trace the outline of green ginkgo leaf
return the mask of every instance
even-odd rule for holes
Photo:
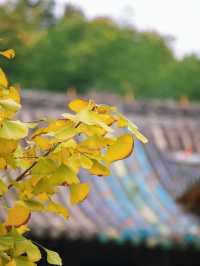
[[[38,247],[29,240],[28,239],[26,246],[26,252],[28,257],[31,262],[36,262],[40,260],[41,258],[41,253]]]
[[[49,249],[44,248],[45,252],[46,250],[47,256],[47,262],[50,264],[61,266],[62,266],[62,262],[61,258],[57,252],[49,250]]]

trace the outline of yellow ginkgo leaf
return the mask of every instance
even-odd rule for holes
[[[31,199],[32,200],[25,200],[24,202],[31,212],[32,211],[44,211],[45,207],[44,204],[39,201]]]
[[[82,202],[88,195],[90,188],[88,183],[79,183],[81,184],[71,185],[70,188],[70,199],[72,204],[76,204]]]
[[[7,88],[8,86],[8,81],[4,72],[0,67],[0,88]]]
[[[15,51],[13,49],[10,49],[0,52],[0,54],[8,59],[13,59],[15,56]]]
[[[21,256],[17,257],[14,259],[16,264],[16,266],[36,266],[36,264],[28,259],[28,258],[24,256]],[[15,266],[14,264],[13,266]]]
[[[72,122],[65,119],[60,119],[56,120],[50,121],[47,127],[37,128],[39,129],[35,130],[32,136],[32,138],[36,138],[34,137],[45,134],[52,132],[55,132],[63,128],[64,127],[70,126],[72,123]]]
[[[59,120],[54,120],[50,122],[49,123],[46,129],[46,132],[54,132],[64,127],[68,127],[72,125],[71,121],[69,121],[65,119],[57,119]]]
[[[6,226],[13,226],[18,227],[27,223],[30,217],[30,211],[28,207],[21,201],[19,201],[15,203],[14,207],[10,208],[8,211],[8,215],[6,220],[5,223]]]
[[[123,117],[119,117],[117,121],[116,126],[119,128],[127,127],[128,123],[128,121]]]
[[[129,129],[136,138],[145,144],[146,142],[147,144],[148,140],[144,135],[140,133],[138,128],[137,125],[136,126],[133,122],[128,119],[127,119],[123,116],[119,114],[118,114],[120,118],[121,119],[123,119],[120,121],[125,120],[126,120],[128,129]]]
[[[135,136],[135,137],[143,143],[146,144],[148,141],[148,139],[141,133],[140,132],[138,129],[132,129],[133,136],[134,134]]]
[[[0,180],[0,196],[7,192],[8,190],[8,188],[5,182],[1,179]]]
[[[42,194],[38,194],[36,197],[37,199],[43,202],[47,201],[49,198],[47,193],[40,193]]]
[[[59,130],[54,133],[52,133],[52,137],[53,135],[57,140],[62,141],[69,139],[73,137],[78,133],[76,128],[70,127],[65,127]]]
[[[19,234],[23,234],[29,231],[30,231],[30,230],[26,224],[25,224],[21,226],[16,228],[16,229]]]
[[[72,170],[68,167],[63,164],[52,174],[52,175],[50,179],[52,185],[69,185],[76,184],[80,183],[79,179],[74,171]]]
[[[82,133],[83,133],[88,136],[104,136],[106,134],[106,130],[99,126],[95,125],[89,125],[83,124],[81,123],[78,127],[79,132]]]
[[[19,88],[11,86],[12,87],[9,87],[8,99],[9,98],[11,98],[12,99],[19,104],[20,102],[20,97]]]
[[[4,158],[0,158],[0,170],[5,169],[7,165],[6,160]]]
[[[64,118],[65,118],[77,123],[81,123],[79,122],[92,126],[90,125],[96,126],[96,125],[101,127],[108,132],[113,132],[113,130],[111,127],[107,126],[106,122],[103,119],[101,114],[97,114],[99,113],[93,111],[88,108],[85,108],[83,109],[75,115],[74,115],[67,113],[62,114]]]
[[[70,169],[71,169],[77,174],[79,171],[81,166],[80,163],[80,159],[78,155],[76,154],[72,154],[74,155],[70,156],[66,162],[66,165],[70,167]]]
[[[40,260],[41,258],[41,253],[38,247],[29,240],[25,240],[27,241],[24,241],[25,252],[26,252],[28,260],[31,262],[36,262]]]
[[[1,138],[0,139],[0,156],[5,156],[10,154],[16,150],[18,143],[16,140],[9,140]]]
[[[13,260],[9,261],[6,265],[7,266],[17,266],[15,261]],[[2,266],[3,266],[3,265],[2,264]]]
[[[106,121],[104,121],[103,115],[96,113],[86,108],[77,113],[76,117],[78,121],[82,122],[88,125],[98,125],[102,127],[104,129],[109,132],[113,132],[113,131],[108,125],[107,127]]]
[[[93,164],[92,160],[91,160],[87,157],[83,155],[80,155],[80,161],[81,167],[85,168],[86,169],[91,169],[91,168]]]
[[[50,264],[55,265],[62,266],[62,260],[57,252],[53,251],[50,250],[45,248],[44,250],[46,251],[47,255],[47,262]]]
[[[38,176],[47,176],[53,173],[57,169],[57,165],[56,164],[53,160],[46,158],[41,157],[40,160],[38,160],[37,164],[32,168],[31,173],[32,175],[37,177]]]
[[[36,136],[33,140],[38,146],[41,150],[48,150],[50,149],[52,145],[52,141],[46,138],[40,136]]]
[[[114,143],[114,139],[110,138],[103,137],[97,136],[92,136],[83,141],[78,144],[77,149],[82,152],[94,153],[102,148],[104,148],[113,144]]]
[[[4,121],[0,129],[0,138],[11,139],[16,140],[21,139],[27,136],[28,134],[28,127],[26,123],[23,123],[19,121],[15,121],[8,120]]]
[[[21,105],[13,100],[14,99],[2,99],[4,100],[0,100],[0,106],[6,110],[6,111],[17,112],[21,107]]]
[[[109,168],[108,168],[102,164],[97,161],[93,160],[93,164],[92,166],[89,170],[90,173],[97,176],[108,176],[110,175],[110,171]]]
[[[65,207],[61,204],[57,202],[51,201],[48,204],[48,205],[46,209],[47,211],[52,212],[58,214],[62,216],[66,219],[69,217],[69,213],[66,207]]]
[[[114,161],[121,160],[127,157],[131,154],[133,150],[134,142],[132,135],[128,134],[125,134],[117,138],[113,145],[112,145],[108,148],[104,158],[108,163],[110,163]]]
[[[88,106],[88,101],[80,99],[76,99],[72,101],[68,104],[69,109],[70,109],[75,112],[79,112],[80,111],[86,107]]]
[[[0,224],[0,236],[5,235],[7,232],[7,230],[4,224]]]
[[[38,195],[44,193],[48,194],[49,195],[53,195],[57,190],[56,186],[54,186],[51,182],[50,178],[42,178],[36,185],[33,190],[32,192],[34,195]]]
[[[110,126],[117,120],[114,118],[115,117],[109,114],[100,114],[101,119],[106,123],[106,125]]]

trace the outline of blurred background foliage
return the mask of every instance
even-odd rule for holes
[[[12,82],[18,81],[23,88],[40,89],[47,89],[53,91],[64,91],[74,86],[81,94],[90,89],[113,91],[122,94],[132,93],[137,97],[150,98],[171,98],[178,99],[185,94],[190,100],[200,100],[200,59],[194,54],[188,55],[181,59],[176,58],[171,47],[171,39],[154,32],[142,32],[131,26],[118,24],[109,18],[104,17],[88,20],[81,10],[71,5],[66,5],[63,15],[55,16],[55,2],[51,0],[30,1],[26,0],[7,1],[0,6],[0,36],[5,39],[1,43],[2,48],[14,47],[17,53],[15,63],[8,64],[5,59],[4,66],[8,74],[12,76]]]

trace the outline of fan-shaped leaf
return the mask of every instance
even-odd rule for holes
[[[50,264],[61,266],[62,266],[62,261],[58,253],[54,251],[52,251],[48,249],[45,248],[44,250],[46,251],[47,255],[47,262]]]
[[[72,204],[76,204],[82,202],[88,195],[90,189],[89,184],[85,183],[79,183],[81,184],[71,185],[70,188],[70,199]]]
[[[30,211],[29,209],[23,202],[19,201],[15,203],[14,207],[13,207],[8,210],[8,215],[5,224],[7,226],[13,226],[18,227],[22,225],[27,223],[30,217]]]
[[[132,135],[128,134],[125,134],[119,137],[118,137],[114,144],[109,147],[104,157],[105,160],[109,163],[113,162],[114,161],[121,160],[129,156],[131,153],[133,149],[134,141]]]
[[[15,121],[7,120],[5,121],[4,121],[0,129],[0,138],[11,139],[16,140],[21,139],[27,136],[28,132],[28,128],[26,124],[19,121]]]
[[[68,104],[69,109],[70,109],[75,112],[79,112],[80,111],[86,107],[88,106],[88,101],[80,99],[76,99],[72,101]]]

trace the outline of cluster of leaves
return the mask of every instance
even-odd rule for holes
[[[24,234],[28,231],[28,223],[32,212],[40,211],[41,212],[47,211],[60,215],[66,220],[69,216],[69,211],[61,202],[55,201],[54,196],[60,186],[64,186],[69,192],[71,204],[78,204],[86,198],[90,189],[88,183],[82,183],[79,174],[81,168],[96,176],[108,176],[110,173],[110,164],[115,161],[123,159],[130,155],[133,149],[135,137],[145,143],[147,140],[139,131],[136,125],[135,125],[118,112],[116,108],[104,105],[98,105],[92,101],[77,99],[69,103],[68,107],[74,113],[64,113],[59,119],[46,119],[36,122],[23,122],[18,120],[14,120],[17,112],[21,107],[19,89],[10,85],[6,76],[0,67],[0,167],[2,174],[0,181],[0,195],[5,216],[0,225],[0,265],[13,266],[34,266],[41,258],[41,254],[40,249],[37,244],[26,238]],[[51,264],[58,265],[62,264],[59,254],[44,248],[47,254],[47,261]],[[5,197],[9,190],[15,190],[16,198],[11,205],[6,205]],[[9,59],[14,57],[14,50],[6,50],[0,53],[0,54]],[[120,135],[116,132],[117,128],[127,128],[126,132]],[[11,176],[11,170],[19,174]]]

